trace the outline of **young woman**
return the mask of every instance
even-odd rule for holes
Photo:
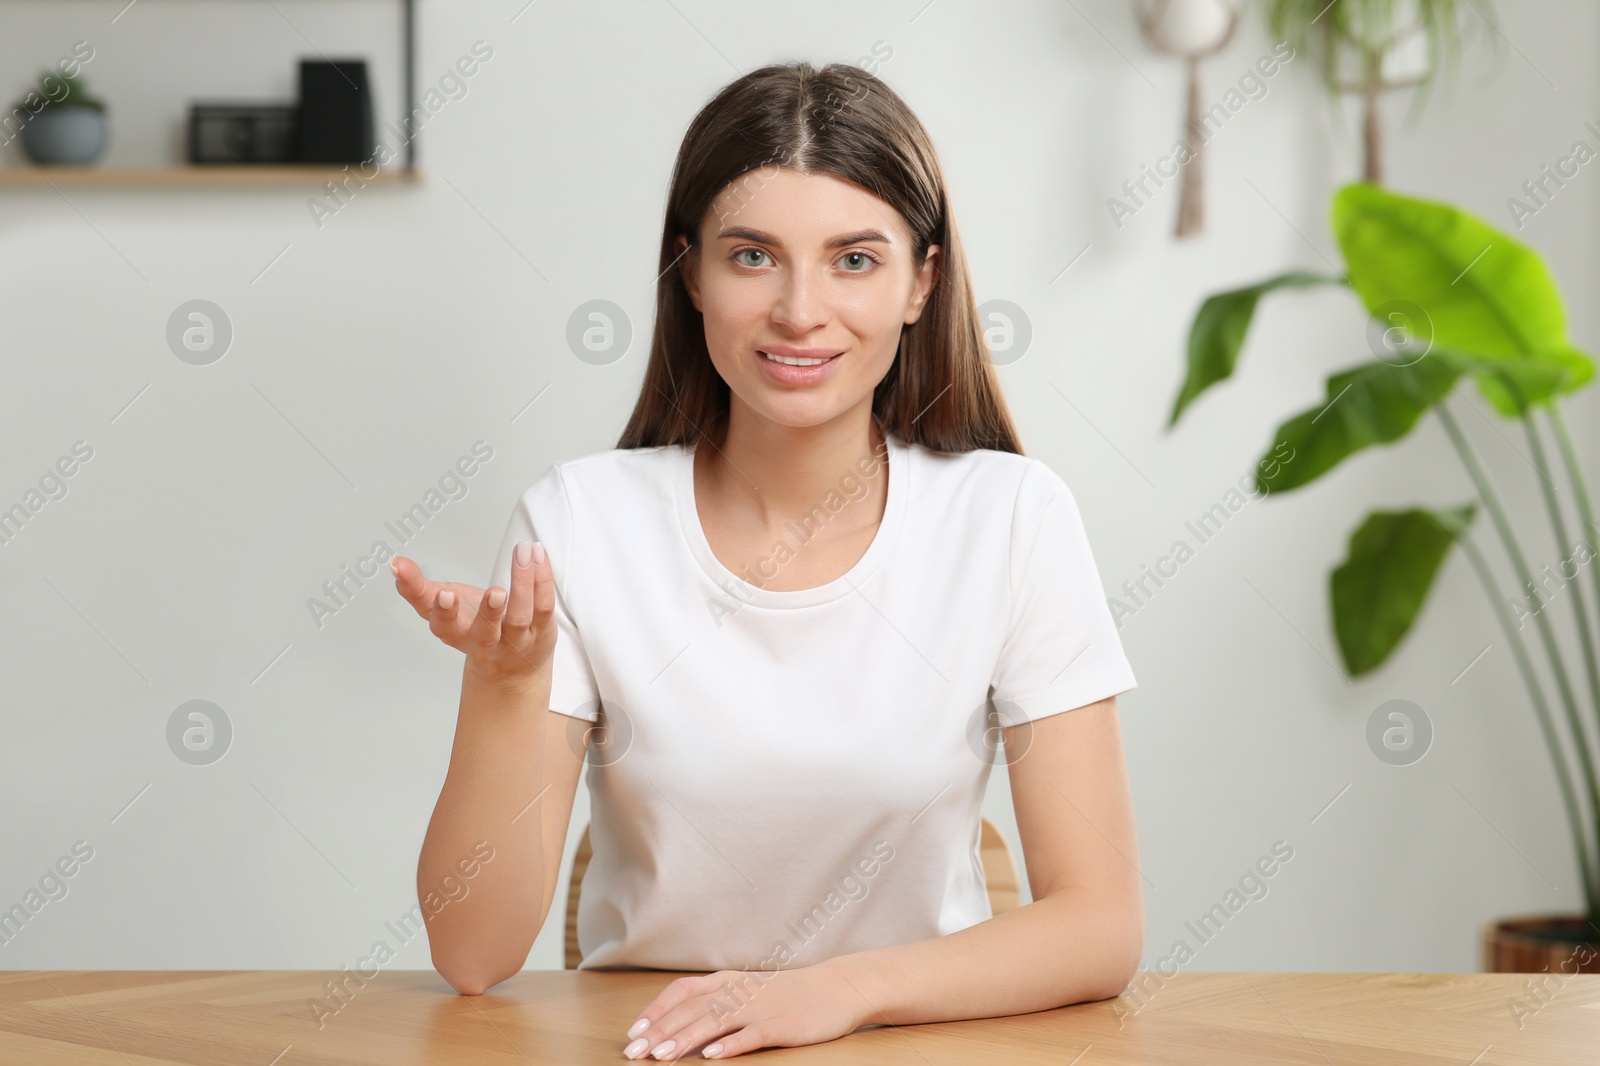
[[[442,640],[466,654],[454,749],[418,864],[419,894],[430,893],[480,841],[494,847],[464,902],[432,914],[428,934],[434,966],[462,994],[476,994],[519,971],[551,908],[581,768],[588,754],[593,852],[577,918],[583,968],[715,971],[670,981],[627,1033],[626,1057],[718,1057],[830,1040],[862,1027],[1009,1015],[1119,995],[1134,975],[1143,949],[1143,898],[1115,696],[1134,687],[1072,493],[1046,464],[1023,455],[985,350],[965,260],[931,140],[901,98],[857,67],[797,63],[757,69],[725,87],[690,124],[674,169],[662,242],[654,335],[641,393],[616,448],[555,463],[514,507],[488,589],[426,579],[414,561],[396,558],[397,588]],[[1001,734],[1033,903],[993,917],[979,860],[980,808]]]

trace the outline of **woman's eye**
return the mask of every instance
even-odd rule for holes
[[[860,252],[853,252],[845,254],[841,261],[853,259],[859,260],[861,264],[860,269],[852,270],[847,270],[847,272],[863,272],[871,266],[873,261],[866,253]]]
[[[747,255],[765,256],[767,254],[763,250],[754,248],[746,248],[734,254],[736,258],[742,266],[755,267],[762,264],[749,262],[738,258]]]

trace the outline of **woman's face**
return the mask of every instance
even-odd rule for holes
[[[747,174],[723,191],[702,222],[697,249],[684,256],[688,241],[680,235],[674,251],[682,257],[684,284],[703,319],[710,359],[733,393],[733,401],[778,424],[796,427],[817,426],[870,402],[873,391],[893,364],[903,325],[917,321],[934,283],[939,247],[933,245],[922,262],[913,262],[912,235],[902,215],[884,200],[837,176],[766,167]],[[811,366],[781,365],[764,353],[796,359],[827,358],[827,363]]]

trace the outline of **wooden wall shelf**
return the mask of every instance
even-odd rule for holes
[[[0,186],[47,186],[51,184],[81,186],[160,186],[301,185],[319,187],[328,181],[342,182],[348,180],[352,189],[359,189],[363,183],[389,185],[419,182],[424,178],[418,167],[385,167],[372,177],[365,177],[359,164],[347,166],[296,164],[250,164],[246,165],[185,165],[130,167],[18,165],[0,168]]]

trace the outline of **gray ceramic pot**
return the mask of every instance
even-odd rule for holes
[[[104,149],[107,139],[107,125],[105,112],[99,108],[82,106],[59,106],[48,104],[21,126],[20,135],[23,147],[29,158],[37,164],[85,164],[94,162]]]

